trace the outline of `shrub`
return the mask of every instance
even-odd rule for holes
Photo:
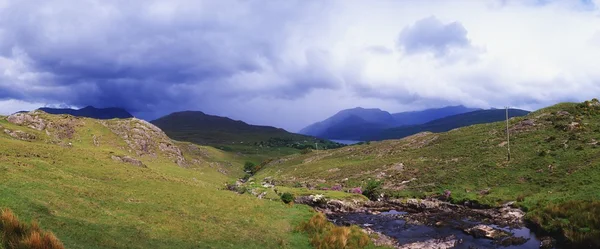
[[[311,244],[316,248],[321,249],[350,249],[365,248],[370,242],[368,235],[355,226],[347,227],[336,227],[326,219],[325,215],[321,213],[316,213],[309,221],[301,223],[297,229],[308,234],[311,240]]]
[[[288,204],[294,201],[295,198],[294,195],[288,192],[281,194],[281,199],[284,203]]]
[[[0,212],[0,248],[13,249],[20,248],[43,249],[64,249],[64,247],[60,241],[56,237],[53,233],[42,231],[38,224],[34,222],[30,225],[25,224],[20,222],[16,216],[10,210],[6,209],[1,211]]]
[[[366,185],[365,189],[362,192],[362,194],[372,200],[376,200],[379,198],[382,188],[382,183],[384,182],[373,180],[369,180]]]
[[[361,188],[362,187],[354,187],[356,188],[352,188],[350,191],[350,193],[359,194],[363,194],[363,192]]]
[[[335,185],[331,187],[331,190],[336,191],[340,191],[342,190],[342,186],[340,185]]]
[[[312,149],[310,148],[305,148],[301,150],[300,153],[304,155],[304,154],[308,154],[312,152]]]
[[[253,175],[256,171],[256,165],[252,162],[245,162],[244,167],[244,171],[249,174]]]

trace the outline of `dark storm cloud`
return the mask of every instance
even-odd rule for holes
[[[257,95],[271,95],[289,98],[297,98],[316,88],[335,88],[335,80],[328,73],[317,67],[322,65],[320,56],[307,53],[306,59],[309,63],[291,71],[285,67],[286,60],[281,58],[281,44],[285,42],[289,24],[303,17],[306,6],[322,3],[300,1],[266,2],[231,1],[174,1],[169,2],[139,1],[13,1],[0,11],[0,55],[24,65],[23,73],[39,79],[14,83],[14,79],[0,78],[0,98],[7,99],[13,98],[28,101],[51,101],[73,105],[120,106],[132,111],[147,112],[154,108],[172,108],[192,102],[199,103],[224,97],[231,98],[239,97],[250,98]],[[280,83],[265,86],[255,91],[243,86],[254,83],[243,75],[270,75]],[[15,57],[15,51],[19,51],[20,58]]]
[[[443,23],[435,17],[431,16],[420,20],[402,30],[399,36],[398,42],[398,46],[403,49],[406,53],[410,54],[424,52],[432,52],[437,56],[445,56],[452,48],[467,48],[471,46],[469,39],[467,37],[467,31],[460,22],[454,22],[446,24]]]

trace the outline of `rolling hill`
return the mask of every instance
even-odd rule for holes
[[[213,146],[224,150],[256,154],[268,157],[299,152],[300,149],[309,148],[315,149],[315,142],[320,149],[338,148],[343,145],[334,142],[305,135],[291,133],[283,129],[267,126],[250,125],[244,122],[233,120],[229,118],[205,114],[205,113],[197,111],[186,111],[173,113],[150,122],[162,129],[170,138],[181,141],[191,142],[196,144]]]
[[[262,200],[248,194],[244,195],[224,190],[224,184],[243,175],[242,166],[245,158],[209,147],[172,141],[160,129],[142,120],[134,119],[99,120],[62,115],[52,115],[38,111],[29,113],[22,113],[0,118],[0,208],[11,208],[23,221],[37,220],[42,228],[54,232],[67,248],[306,248],[310,248],[308,235],[292,231],[296,226],[313,215],[308,206],[300,205],[290,207],[279,201]],[[4,245],[0,236],[0,249]],[[0,235],[3,228],[0,224]]]
[[[490,110],[480,110],[454,115],[431,121],[424,124],[398,127],[382,130],[375,134],[371,133],[364,136],[359,139],[365,141],[373,141],[389,139],[398,139],[422,132],[428,131],[431,132],[445,132],[454,129],[471,125],[496,122],[501,121],[506,119],[506,114],[504,109],[492,109]],[[529,111],[517,109],[509,109],[509,118],[528,115]]]
[[[119,119],[131,118],[134,116],[122,108],[97,108],[90,106],[88,106],[80,109],[71,109],[67,108],[65,109],[49,108],[45,107],[43,108],[39,108],[39,110],[43,111],[50,114],[66,114],[74,116],[91,118],[98,119],[106,119],[121,118]]]
[[[499,122],[474,125],[441,133],[426,132],[413,135],[400,140],[389,140],[345,147],[318,154],[293,155],[269,164],[256,175],[257,179],[269,177],[284,185],[293,186],[315,186],[319,188],[337,186],[345,188],[365,187],[370,180],[383,181],[383,191],[395,198],[435,196],[444,193],[451,193],[451,201],[457,203],[472,202],[495,206],[511,201],[528,212],[526,218],[531,224],[547,232],[561,235],[567,241],[573,243],[571,248],[598,248],[600,244],[600,194],[597,190],[600,184],[600,102],[593,100],[582,103],[565,103],[542,109],[521,117],[512,118],[509,123],[511,159],[507,160],[506,122]]]

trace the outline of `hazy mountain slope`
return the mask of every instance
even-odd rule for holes
[[[405,137],[425,131],[434,132],[443,132],[462,127],[477,124],[496,122],[501,121],[506,119],[506,114],[504,109],[493,109],[491,110],[480,110],[454,115],[428,122],[424,124],[398,127],[382,130],[376,134],[363,136],[359,140],[368,141],[390,139],[397,139]],[[526,115],[530,112],[528,111],[517,109],[509,109],[509,117],[517,117]]]
[[[272,177],[279,182],[294,185],[306,185],[330,187],[337,184],[347,187],[365,186],[367,179],[382,180],[389,195],[404,197],[438,195],[449,189],[453,201],[459,203],[470,200],[492,205],[497,205],[514,200],[528,212],[528,220],[550,231],[559,232],[568,239],[586,245],[600,246],[600,195],[600,143],[600,102],[594,101],[577,104],[567,103],[554,106],[531,113],[524,117],[511,118],[510,125],[512,159],[507,162],[506,124],[502,122],[475,125],[442,133],[422,133],[399,140],[391,140],[347,147],[326,152],[292,156],[270,164],[256,178]]]
[[[441,108],[425,109],[427,110],[396,113],[392,114],[396,122],[394,126],[411,125],[422,124],[438,119],[459,114],[480,110],[480,108],[468,108],[461,105],[457,106],[450,106]]]
[[[97,119],[108,119],[119,118],[123,119],[126,118],[130,118],[134,117],[130,113],[123,109],[119,108],[97,108],[90,106],[77,110],[73,109],[67,109],[45,108],[38,108],[46,113],[53,114],[68,114],[74,116],[85,117]]]
[[[358,140],[375,135],[380,131],[389,128],[405,125],[422,124],[437,119],[449,116],[472,111],[480,109],[468,108],[461,106],[451,106],[437,109],[429,109],[421,111],[407,112],[393,114],[379,109],[373,109],[357,108],[344,110],[325,120],[311,125],[301,130],[300,133],[319,137],[334,139]]]
[[[313,124],[301,130],[299,133],[314,136],[328,138],[336,138],[337,129],[349,129],[345,126],[353,126],[357,125],[357,120],[362,120],[361,123],[370,124],[386,127],[392,127],[395,121],[392,115],[388,112],[373,108],[374,109],[369,109],[358,107],[357,108],[342,110],[326,120]]]
[[[104,121],[60,115],[59,116],[36,112],[0,118],[0,208],[10,208],[24,220],[36,219],[44,229],[52,230],[68,248],[278,248],[283,245],[292,248],[309,248],[308,236],[291,231],[300,221],[308,219],[312,214],[305,205],[287,206],[278,201],[260,200],[253,196],[222,190],[225,182],[241,176],[244,158],[208,147],[173,142],[156,127],[142,120],[133,119]]]

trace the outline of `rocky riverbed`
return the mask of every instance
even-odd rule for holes
[[[555,241],[550,238],[539,238],[526,227],[523,219],[524,213],[510,202],[498,208],[483,208],[471,203],[464,205],[457,205],[433,199],[424,200],[416,199],[399,199],[376,202],[364,202],[332,200],[323,200],[316,196],[300,197],[296,202],[313,206],[318,210],[325,213],[331,221],[337,225],[357,225],[365,229],[369,233],[378,233],[376,244],[391,246],[397,248],[443,249],[448,248],[524,248],[528,249],[549,248],[554,248]]]

